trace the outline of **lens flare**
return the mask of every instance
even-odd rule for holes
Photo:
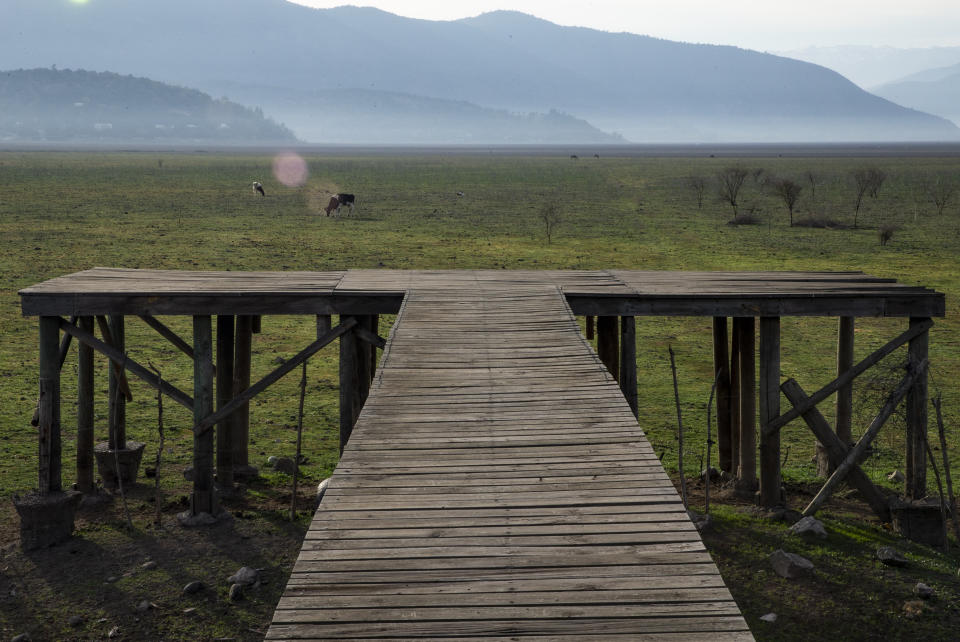
[[[89,0],[71,0],[69,1],[73,4],[82,5],[88,4]]]
[[[308,175],[308,170],[306,161],[300,156],[292,152],[284,152],[277,155],[273,160],[272,167],[275,178],[281,183],[289,187],[297,187],[302,186],[306,182]]]

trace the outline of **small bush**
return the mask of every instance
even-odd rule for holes
[[[878,230],[878,235],[881,246],[885,246],[893,237],[894,233],[897,228],[891,225],[882,225]]]
[[[733,219],[727,222],[728,225],[753,225],[760,224],[761,220],[758,216],[751,214],[740,214]]]
[[[816,216],[810,216],[796,221],[794,226],[801,227],[827,229],[844,229],[848,226],[828,217]]]

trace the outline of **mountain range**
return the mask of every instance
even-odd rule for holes
[[[960,129],[947,120],[904,107],[864,91],[839,74],[814,64],[732,47],[681,43],[636,35],[560,26],[521,13],[500,11],[456,21],[429,21],[404,18],[370,8],[313,9],[279,0],[97,0],[81,4],[60,0],[7,0],[0,28],[0,65],[6,68],[58,67],[115,71],[189,87],[260,108],[310,142],[474,142],[566,142],[574,137],[608,143],[619,135],[632,142],[958,140]],[[522,140],[526,132],[534,132],[537,141]]]

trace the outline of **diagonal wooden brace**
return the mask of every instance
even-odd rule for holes
[[[826,450],[828,458],[833,466],[838,467],[842,464],[848,453],[848,447],[841,442],[817,408],[813,405],[801,415],[808,426]],[[869,479],[859,466],[853,466],[847,474],[847,480],[860,491],[877,516],[884,522],[891,522],[891,517],[888,499]],[[805,406],[810,399],[794,379],[789,379],[781,385],[781,390],[789,401],[796,407]]]
[[[782,427],[837,391],[841,387],[845,386],[889,354],[912,339],[922,334],[931,328],[933,324],[930,319],[912,326],[906,331],[880,348],[822,388],[808,397],[804,394],[805,400],[801,403],[794,402],[794,408],[772,420],[763,429],[765,434],[769,435],[775,433]]]
[[[804,517],[814,514],[830,496],[837,486],[848,474],[851,469],[856,465],[869,445],[906,395],[908,391],[912,386],[916,377],[926,370],[928,362],[924,361],[918,368],[912,368],[898,386],[891,394],[878,414],[853,448],[849,450],[844,460],[835,470],[818,493],[803,511]]]
[[[118,359],[98,348],[91,346],[109,357],[113,368],[116,375],[119,388],[127,402],[133,399],[122,363],[123,357]],[[122,354],[117,349],[110,330],[108,322],[105,316],[97,316],[96,320],[102,336],[104,344],[108,346],[117,354]]]
[[[154,388],[159,390],[190,410],[193,410],[193,400],[190,396],[163,380],[135,361],[128,358],[118,350],[112,346],[95,338],[94,335],[76,326],[69,324],[66,320],[60,319],[60,329],[73,336],[83,343],[106,356],[115,364],[122,364],[129,370],[145,381]]]
[[[237,395],[228,403],[215,412],[209,415],[192,428],[195,435],[201,435],[234,412],[244,404],[273,384],[321,349],[342,335],[346,334],[357,325],[357,319],[350,318],[327,332],[290,359],[260,380]]]

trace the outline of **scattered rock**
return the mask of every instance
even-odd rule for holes
[[[16,636],[17,637],[12,638],[12,642],[30,642],[31,639],[28,633],[24,633]]]
[[[230,584],[251,585],[257,583],[260,579],[260,575],[259,570],[244,566],[239,569],[234,575],[230,576],[227,580]]]
[[[140,566],[144,570],[154,570],[158,567],[157,562],[151,560],[146,562],[145,562]]]
[[[204,588],[204,584],[200,581],[193,581],[184,586],[183,590],[183,594],[194,594],[200,592]]]
[[[191,607],[184,609],[181,614],[187,615],[191,615],[197,611],[196,607]]]
[[[183,470],[183,476],[186,481],[193,482],[194,480],[194,471],[193,467],[189,467]]]
[[[243,584],[235,583],[231,585],[229,593],[229,599],[232,601],[238,601],[243,599]]]
[[[790,527],[789,531],[794,534],[806,537],[814,537],[824,539],[828,536],[823,523],[811,516],[807,516],[802,518]]]
[[[903,610],[905,617],[912,619],[916,618],[923,614],[923,612],[929,608],[923,600],[911,600],[904,603]]]
[[[701,532],[710,528],[713,523],[712,517],[708,514],[702,514],[692,510],[688,510],[687,513],[689,517],[698,531]]]
[[[142,613],[148,611],[156,606],[148,600],[143,600],[137,605],[136,610]]]
[[[320,482],[317,488],[316,500],[318,505],[320,504],[330,482],[330,478],[327,478]]]
[[[773,623],[777,621],[778,617],[776,613],[771,612],[764,615],[760,617],[760,620],[769,623]]]
[[[145,466],[144,473],[145,477],[150,478],[155,478],[156,476],[156,468],[147,466],[146,468]]]
[[[68,622],[69,626],[73,627],[77,627],[84,623],[85,620],[83,616],[78,615],[74,615],[69,618]]]
[[[888,546],[885,546],[878,549],[875,556],[885,565],[897,567],[906,567],[910,562],[898,551],[892,547]]]
[[[115,627],[111,628],[109,632],[107,637],[111,639],[118,637],[120,634],[120,627],[118,626],[113,626]]]
[[[813,563],[801,556],[778,549],[769,558],[775,572],[782,577],[789,579],[793,579],[809,573],[814,569]]]
[[[114,583],[118,581],[118,577],[114,576],[110,576],[106,578],[105,582],[108,583]]]
[[[709,469],[705,469],[701,472],[700,477],[701,481],[706,481],[708,473],[709,471],[710,482],[717,482],[721,480],[721,474],[719,470],[711,466]]]
[[[288,457],[280,457],[275,459],[272,465],[274,470],[291,475],[294,475],[295,466],[294,461]]]
[[[918,597],[922,599],[930,599],[933,595],[934,591],[931,587],[921,582],[918,582],[915,588],[915,591]]]
[[[888,481],[899,483],[903,483],[905,480],[905,476],[898,470],[891,472],[887,477]]]
[[[205,512],[201,512],[196,515],[192,515],[190,510],[177,514],[177,521],[183,526],[187,527],[198,526],[207,526],[215,524],[217,522],[217,518]]]

